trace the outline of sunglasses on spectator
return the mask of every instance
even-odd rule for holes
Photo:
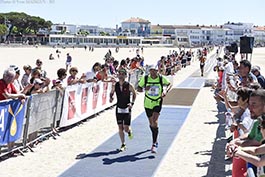
[[[78,70],[72,70],[72,72],[78,72]]]

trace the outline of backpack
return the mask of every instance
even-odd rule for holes
[[[144,82],[144,87],[146,87],[147,83],[154,84],[158,83],[156,82],[147,82],[148,78],[148,75],[145,75]],[[159,83],[161,86],[161,93],[163,93],[163,86],[162,77],[163,76],[159,75]],[[157,101],[162,98],[160,97],[156,99],[154,99],[145,94],[145,96],[149,99],[153,101]]]

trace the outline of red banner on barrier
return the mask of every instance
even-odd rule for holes
[[[81,114],[83,114],[87,112],[87,106],[88,92],[88,88],[84,88],[82,89],[81,104]]]
[[[100,89],[100,88],[99,84],[95,84],[97,85],[94,85],[92,90],[93,92],[93,96],[92,109],[96,109],[97,107],[98,97]]]
[[[78,84],[70,86],[68,86],[65,90],[65,98],[63,101],[63,106],[60,123],[60,127],[71,125],[80,121],[90,116],[107,108],[108,107],[113,105],[115,103],[109,103],[108,98],[109,100],[109,95],[111,88],[111,83],[107,83],[99,82],[98,83],[94,83]]]
[[[71,91],[70,93],[69,91],[68,102],[68,120],[74,118],[75,112],[76,114],[75,99],[75,91]]]
[[[102,105],[105,105],[107,100],[107,95],[108,87],[108,83],[106,82],[103,83],[103,87],[102,100]]]

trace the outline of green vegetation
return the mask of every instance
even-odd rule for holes
[[[78,35],[87,36],[91,33],[87,32],[89,31],[83,30],[80,29],[78,33]]]
[[[12,35],[10,34],[16,35],[37,34],[40,28],[41,29],[48,29],[48,31],[51,27],[52,23],[51,21],[47,21],[42,18],[34,16],[31,16],[25,13],[13,12],[9,12],[11,13],[0,13],[0,24],[5,25],[3,26],[7,25],[9,27],[8,31],[8,35]],[[0,25],[0,27],[0,36],[2,29]]]
[[[4,24],[0,24],[0,36],[2,36],[6,34],[8,29],[7,28]]]
[[[110,36],[110,34],[106,32],[100,31],[99,34],[101,36]]]

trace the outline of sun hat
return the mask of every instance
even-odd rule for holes
[[[41,79],[37,78],[35,79],[34,80],[34,84],[42,84],[43,82]]]
[[[252,72],[259,71],[260,71],[260,67],[256,65],[257,66],[253,66],[251,70]]]

